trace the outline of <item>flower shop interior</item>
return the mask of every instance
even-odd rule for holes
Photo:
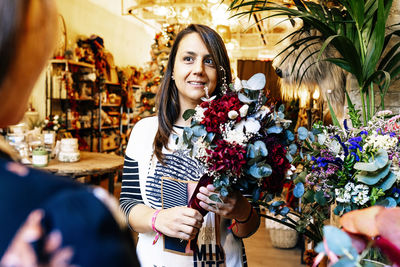
[[[400,0],[348,0],[302,1],[282,0],[269,2],[265,1],[168,0],[56,0],[59,13],[57,47],[35,86],[22,122],[0,130],[5,139],[19,155],[21,163],[61,175],[68,175],[81,182],[103,187],[119,199],[124,155],[132,128],[141,119],[156,114],[155,97],[165,70],[171,46],[179,30],[191,23],[205,24],[216,30],[224,40],[230,59],[233,76],[248,81],[255,73],[264,73],[266,81],[262,94],[268,98],[272,116],[278,117],[280,123],[270,133],[285,134],[285,154],[290,166],[282,180],[280,194],[259,193],[256,199],[262,215],[260,228],[254,235],[244,240],[249,266],[306,266],[330,264],[337,266],[400,266],[400,194],[399,142],[400,98]],[[355,236],[364,241],[364,249],[355,246],[350,240]]]

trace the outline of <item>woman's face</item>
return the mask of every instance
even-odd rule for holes
[[[212,95],[217,85],[217,70],[214,62],[207,48],[198,33],[190,33],[182,39],[178,47],[174,65],[173,76],[178,92],[181,107],[190,108],[188,107],[193,107],[201,102],[200,98],[205,96],[205,87],[208,88],[209,95]]]

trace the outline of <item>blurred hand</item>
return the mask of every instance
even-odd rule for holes
[[[241,221],[245,220],[250,212],[251,205],[245,197],[238,191],[231,192],[227,197],[222,197],[219,193],[215,191],[215,187],[211,184],[206,187],[200,187],[197,197],[200,201],[200,206],[208,211],[213,212],[222,216],[226,218],[233,219],[241,220]],[[222,202],[216,202],[210,199],[210,195],[217,194]]]
[[[196,210],[191,208],[185,207],[172,207],[174,208],[165,209],[161,210],[157,216],[155,224],[156,229],[162,233],[168,236],[177,238],[185,240],[190,240],[194,238],[198,232],[202,225],[203,221],[203,216]]]
[[[11,266],[16,267],[29,267],[33,266],[46,267],[65,267],[70,266],[69,262],[73,255],[73,251],[70,247],[61,248],[62,239],[61,232],[55,231],[46,236],[45,242],[44,253],[50,255],[50,259],[48,263],[44,264],[38,262],[37,256],[30,243],[36,241],[43,237],[44,232],[41,225],[41,221],[44,215],[43,210],[36,210],[31,212],[24,224],[18,231],[8,249],[0,260],[0,266],[5,267]]]

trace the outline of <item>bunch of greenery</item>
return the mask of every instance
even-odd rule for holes
[[[340,0],[334,1],[335,5],[328,7],[328,1],[317,2],[294,0],[295,9],[268,1],[240,0],[233,0],[230,5],[230,10],[237,12],[234,16],[252,15],[256,13],[265,14],[265,11],[270,11],[270,15],[264,16],[262,20],[274,17],[286,17],[290,20],[297,18],[303,20],[303,27],[287,36],[286,38],[290,38],[295,35],[312,29],[318,31],[320,35],[301,38],[284,49],[282,53],[286,51],[292,51],[301,45],[310,46],[317,41],[324,42],[319,52],[320,56],[329,44],[340,53],[340,57],[323,59],[338,66],[353,75],[357,81],[361,97],[362,111],[362,122],[358,113],[355,109],[350,98],[346,92],[350,117],[354,126],[366,124],[376,112],[374,93],[375,87],[379,92],[381,100],[380,107],[384,111],[384,98],[391,82],[399,77],[400,71],[400,42],[390,47],[389,43],[396,36],[400,36],[400,29],[386,33],[386,23],[393,0]],[[333,114],[334,123],[339,126],[339,123]],[[296,64],[304,64],[304,61],[296,61]]]

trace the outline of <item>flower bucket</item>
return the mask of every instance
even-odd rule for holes
[[[296,246],[298,239],[298,234],[295,230],[289,229],[288,230],[284,229],[268,229],[271,240],[271,243],[273,247],[280,248],[292,248]]]
[[[272,246],[276,248],[292,248],[296,246],[298,239],[298,232],[295,230],[278,222],[266,218],[265,222],[265,226],[268,230]],[[278,219],[283,219],[283,217],[279,215],[277,216],[271,215],[273,214],[268,214],[269,216],[273,216]],[[297,217],[290,215],[288,216],[292,218],[292,219],[297,220]]]

